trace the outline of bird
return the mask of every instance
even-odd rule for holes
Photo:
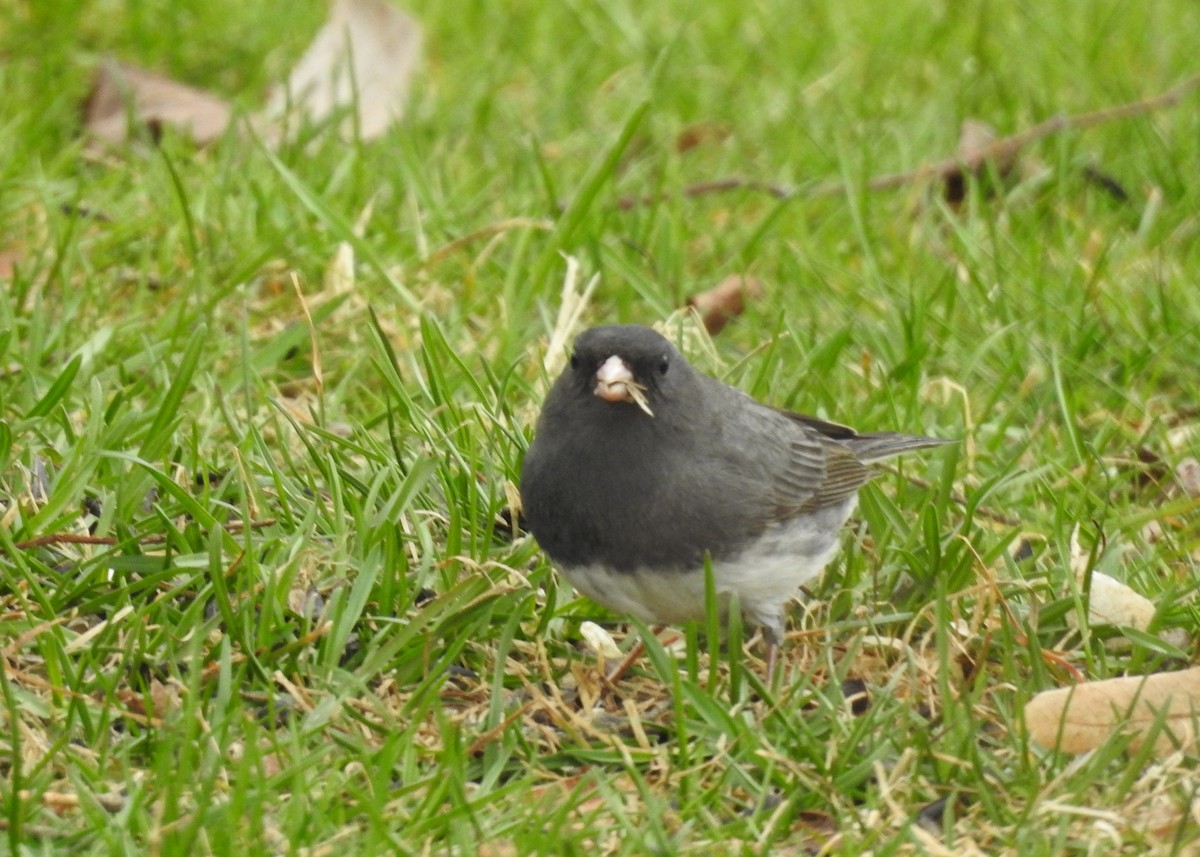
[[[877,473],[869,465],[900,454],[952,442],[942,438],[890,432],[861,433],[842,425],[763,404],[741,390],[696,370],[666,338],[645,325],[609,325],[590,328],[577,336],[567,364],[546,395],[521,467],[519,490],[524,527],[578,592],[612,611],[656,625],[680,624],[706,617],[706,563],[724,619],[734,596],[745,618],[761,629],[766,648],[766,676],[770,682],[784,635],[786,605],[838,552],[841,529],[856,507],[858,490]]]

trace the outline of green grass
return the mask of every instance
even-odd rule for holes
[[[1029,746],[1020,712],[1033,693],[1074,680],[1178,668],[1158,639],[1087,627],[1068,562],[1075,525],[1097,564],[1158,603],[1160,630],[1198,627],[1196,501],[1174,490],[1171,470],[1200,447],[1195,377],[1200,336],[1200,115],[1195,94],[1178,108],[1047,139],[1028,152],[1033,174],[998,198],[975,191],[957,215],[927,185],[871,195],[864,182],[953,152],[962,119],[979,117],[1008,134],[1048,117],[1134,100],[1194,74],[1200,8],[1184,4],[953,4],[526,2],[409,4],[426,28],[426,58],[406,124],[375,144],[347,143],[324,134],[273,154],[233,136],[201,152],[180,138],[86,157],[77,112],[95,62],[107,52],[221,92],[249,109],[298,54],[323,17],[324,3],[245,4],[222,0],[54,0],[0,9],[0,252],[18,261],[0,296],[0,656],[4,663],[0,854],[804,854],[1186,854],[1198,848],[1196,755],[1152,759],[1119,736],[1081,760]],[[911,457],[867,489],[841,554],[794,618],[779,687],[762,688],[760,649],[746,641],[747,661],[708,652],[697,629],[683,629],[682,652],[655,643],[616,694],[600,694],[578,623],[591,618],[631,641],[638,631],[571,593],[528,538],[511,539],[500,525],[546,381],[540,368],[566,269],[565,253],[600,280],[584,322],[657,322],[726,275],[751,271],[769,292],[712,343],[687,340],[695,362],[766,400],[856,425],[964,437],[959,447]],[[732,175],[790,184],[843,180],[844,195],[780,201],[749,190],[681,199],[684,185]],[[354,247],[354,284],[345,294],[322,288],[341,241]],[[1131,196],[1122,203],[1082,177],[1090,165],[1117,179]],[[46,535],[91,532],[115,543],[18,545]],[[622,212],[621,197],[663,193],[663,201]]]

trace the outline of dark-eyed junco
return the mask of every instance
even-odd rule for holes
[[[642,326],[607,326],[590,329],[577,338],[570,362],[547,396],[522,468],[520,490],[526,526],[578,591],[609,609],[661,625],[705,617],[705,560],[710,557],[715,589],[723,608],[734,592],[746,618],[764,629],[769,676],[784,632],[784,607],[803,583],[818,574],[838,549],[840,529],[856,506],[857,490],[874,476],[868,464],[909,451],[949,442],[931,437],[890,433],[859,434],[850,428],[763,405],[737,389],[696,371],[662,335]]]

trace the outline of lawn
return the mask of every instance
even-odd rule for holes
[[[18,0],[0,7],[0,467],[1,854],[476,855],[810,854],[1121,855],[1200,853],[1200,760],[1194,746],[1167,753],[1120,730],[1079,756],[1031,742],[1022,712],[1038,692],[1088,680],[1180,670],[1198,659],[1200,503],[1188,460],[1200,454],[1200,91],[1163,107],[1031,141],[1007,175],[988,169],[954,202],[937,178],[872,191],[870,181],[952,156],[964,120],[983,120],[1000,134],[1153,96],[1200,72],[1197,4],[920,2],[416,2],[405,7],[424,27],[424,52],[403,123],[372,142],[312,128],[275,149],[235,132],[202,149],[177,132],[104,149],[86,141],[79,115],[94,69],[108,54],[215,92],[249,112],[293,64],[325,17],[324,2],[244,3],[231,0]],[[677,628],[662,640],[577,596],[511,520],[522,457],[547,385],[547,347],[572,299],[584,326],[613,322],[662,323],[694,363],[765,401],[856,426],[958,437],[960,444],[905,457],[866,488],[837,560],[793,609],[779,675],[768,688],[754,629]],[[736,320],[710,338],[684,305],[731,275],[751,275],[763,289]],[[1088,619],[1095,574],[1113,576],[1156,607],[1148,628],[1117,628]],[[648,652],[615,688],[580,627],[596,622],[625,648],[646,637]],[[727,177],[740,180],[721,192],[684,192]]]

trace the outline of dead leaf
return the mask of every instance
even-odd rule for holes
[[[1178,672],[1117,678],[1080,684],[1039,693],[1025,707],[1024,717],[1030,738],[1039,745],[1069,753],[1082,753],[1095,749],[1118,730],[1126,729],[1138,734],[1131,744],[1135,750],[1142,745],[1159,719],[1163,721],[1162,729],[1154,737],[1154,751],[1163,756],[1181,747],[1195,746],[1200,718],[1200,667]]]
[[[298,616],[311,620],[315,620],[324,612],[325,602],[319,591],[313,588],[293,587],[286,596],[286,602],[289,610]]]
[[[1143,631],[1148,629],[1156,611],[1155,605],[1147,598],[1111,576],[1098,572],[1092,572],[1088,603],[1088,618],[1090,623],[1114,625],[1134,628]]]
[[[701,122],[689,126],[681,130],[677,136],[675,144],[676,151],[681,154],[703,145],[722,143],[732,135],[732,130],[728,124],[717,122]]]
[[[153,714],[160,717],[179,709],[182,700],[179,688],[174,682],[167,683],[151,678],[149,692],[153,708]]]
[[[1153,602],[1124,583],[1105,573],[1091,569],[1087,606],[1089,623],[1093,625],[1110,625],[1128,627],[1143,631],[1147,631],[1157,610]],[[1092,561],[1091,552],[1083,547],[1080,540],[1080,528],[1077,524],[1071,533],[1069,566],[1081,586],[1088,578]],[[1069,621],[1074,621],[1073,615],[1069,615]]]
[[[733,319],[743,313],[748,302],[759,299],[763,293],[762,285],[757,279],[748,275],[737,274],[728,276],[711,289],[692,296],[687,301],[687,305],[696,311],[709,335],[716,335]]]
[[[793,829],[801,830],[827,837],[834,835],[841,829],[837,819],[828,813],[820,810],[801,810],[794,815]]]
[[[162,126],[168,126],[189,136],[198,144],[203,145],[214,141],[223,135],[231,120],[232,109],[226,101],[201,90],[142,69],[109,59],[98,68],[84,106],[84,124],[87,131],[97,138],[116,144],[128,140],[132,127],[145,127],[156,140],[161,134]]]
[[[601,658],[618,659],[622,657],[622,653],[610,633],[592,621],[583,621],[580,626],[580,633],[588,644],[597,654]]]
[[[45,791],[39,795],[27,790],[22,790],[19,797],[24,801],[39,800],[59,816],[68,811],[78,809],[85,801],[92,802],[110,812],[118,812],[125,808],[128,802],[128,797],[120,792],[89,792],[87,799],[81,799],[78,794],[58,791]]]
[[[283,85],[275,87],[264,110],[249,120],[255,131],[272,145],[283,138],[287,119],[301,118],[310,123],[320,123],[347,109],[357,112],[341,126],[344,137],[356,132],[363,140],[378,137],[402,115],[411,82],[421,54],[422,30],[415,20],[382,0],[334,0],[329,17]],[[95,138],[113,143],[125,143],[133,129],[146,128],[155,140],[167,126],[203,145],[219,139],[227,130],[234,114],[228,101],[205,91],[138,67],[109,59],[98,68],[84,106],[84,127]]]
[[[383,0],[335,0],[329,17],[284,83],[273,91],[262,117],[278,122],[291,112],[312,123],[318,123],[349,107],[357,107],[357,122],[347,121],[342,127],[344,136],[352,134],[355,124],[362,139],[375,139],[403,115],[412,78],[421,54],[422,30],[415,20]]]
[[[179,688],[172,683],[165,683],[151,678],[148,693],[129,689],[118,690],[117,696],[134,714],[149,715],[160,718],[179,709],[182,700]]]

